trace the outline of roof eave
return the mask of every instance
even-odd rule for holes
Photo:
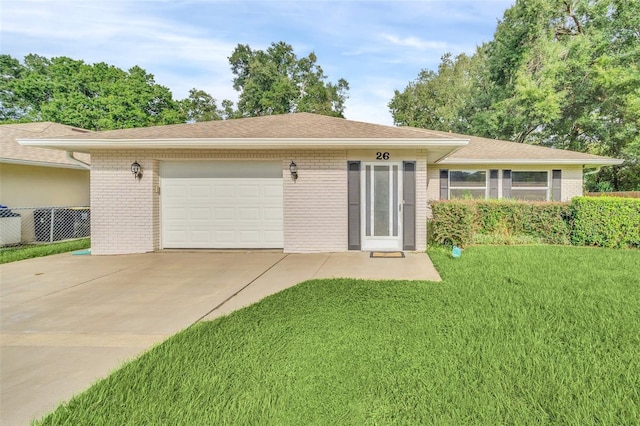
[[[571,165],[594,166],[619,165],[623,163],[625,160],[612,158],[592,159],[458,159],[446,158],[438,162],[438,164],[447,165],[482,165],[493,164],[500,165],[504,164],[515,165]]]
[[[433,147],[449,147],[454,148],[468,145],[468,139],[388,138],[200,138],[178,139],[79,139],[18,139],[20,145],[69,151],[89,153],[93,150],[130,149],[236,149],[240,150],[261,149],[312,149],[325,148],[348,149],[385,148],[392,149],[415,149]]]
[[[73,164],[36,161],[20,159],[6,158],[0,158],[0,163],[12,164],[30,166],[46,167],[59,168],[71,169],[82,170],[86,170],[86,168]]]

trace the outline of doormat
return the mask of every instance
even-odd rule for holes
[[[371,252],[370,253],[370,257],[373,258],[403,258],[405,257],[404,252],[400,251],[387,252],[373,251]]]

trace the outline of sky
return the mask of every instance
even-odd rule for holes
[[[175,99],[187,98],[190,88],[205,90],[220,102],[224,99],[237,100],[239,93],[232,88],[233,75],[227,59],[238,44],[247,44],[254,50],[265,50],[274,42],[283,41],[291,45],[299,58],[314,52],[328,80],[335,83],[342,77],[350,84],[345,112],[347,119],[390,125],[394,123],[388,107],[396,89],[402,91],[424,69],[436,70],[443,54],[473,53],[477,46],[492,39],[498,22],[516,0],[378,0],[374,1],[356,0],[230,0],[0,0],[0,51],[22,61],[25,55],[32,53],[47,57],[65,56],[90,63],[103,62],[127,70],[136,64],[155,76],[155,82],[171,89]]]

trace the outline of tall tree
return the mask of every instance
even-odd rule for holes
[[[346,80],[341,79],[335,84],[327,81],[322,69],[316,62],[317,58],[314,53],[299,59],[294,52],[292,46],[283,42],[274,43],[266,50],[253,50],[247,45],[238,44],[229,59],[231,69],[234,75],[233,88],[241,93],[237,104],[239,116],[256,116],[297,112],[311,112],[326,115],[342,117],[349,87]]]
[[[613,189],[640,189],[640,2],[633,0],[517,0],[515,5],[506,11],[496,30],[493,40],[487,44],[484,57],[471,75],[450,73],[451,65],[444,57],[439,70],[426,81],[411,82],[406,90],[420,91],[440,81],[447,81],[445,95],[457,93],[464,98],[458,101],[464,105],[454,111],[430,108],[429,112],[435,114],[428,123],[451,122],[468,124],[467,133],[488,137],[505,139],[622,158],[626,160],[623,165],[605,169],[597,175],[587,178],[589,188],[605,187]],[[403,93],[397,91],[390,108],[396,122],[401,122],[408,116],[419,114],[425,103],[401,103]],[[393,104],[402,107],[394,111]]]
[[[185,99],[181,101],[183,110],[188,121],[193,121],[197,122],[206,121],[220,120],[223,118],[224,112],[219,109],[215,99],[208,93],[204,91],[193,88],[189,91],[189,96]]]
[[[174,100],[169,89],[156,83],[152,74],[137,66],[125,71],[105,63],[89,64],[66,57],[47,58],[32,54],[25,56],[23,64],[8,55],[0,55],[0,121],[51,121],[94,130],[104,130],[185,122],[186,117],[178,102]]]
[[[394,122],[398,125],[428,128],[435,130],[465,133],[470,131],[471,127],[468,117],[463,111],[473,107],[470,102],[474,97],[475,85],[479,80],[478,73],[481,73],[484,62],[484,47],[479,47],[474,55],[460,54],[454,58],[449,52],[442,57],[437,73],[430,70],[422,70],[415,81],[411,82],[402,92],[395,90],[393,99],[388,105],[394,118]]]

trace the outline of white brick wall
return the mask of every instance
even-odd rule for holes
[[[154,221],[152,207],[156,195],[153,191],[153,161],[149,158],[122,151],[103,151],[94,153],[96,161],[92,161],[91,178],[91,210],[92,254],[115,254],[153,251],[156,247],[153,237]],[[130,170],[132,161],[138,161],[142,166],[144,175],[141,180],[134,179]]]
[[[348,209],[347,198],[347,162],[346,151],[299,151],[291,153],[283,159],[284,177],[284,252],[335,252],[346,251],[348,247],[347,234],[348,223],[347,218]],[[296,181],[292,180],[288,171],[289,164],[292,160],[297,164],[299,177]]]
[[[91,179],[92,227],[92,254],[118,254],[154,251],[160,249],[160,197],[155,188],[160,185],[159,172],[159,161],[174,159],[228,159],[232,160],[265,159],[281,160],[283,170],[285,252],[298,252],[347,251],[347,194],[346,151],[271,151],[253,152],[228,150],[210,151],[181,151],[177,150],[147,151],[104,151],[93,152]],[[142,180],[135,180],[129,169],[133,161],[137,161],[142,165],[144,174]],[[291,179],[288,166],[292,160],[298,164],[299,178],[295,183]]]

